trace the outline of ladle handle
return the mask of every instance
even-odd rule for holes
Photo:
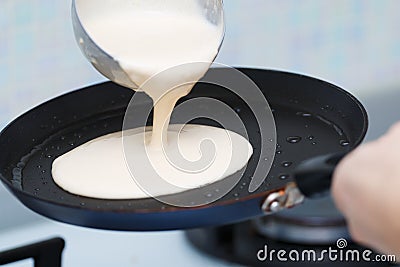
[[[300,192],[306,197],[311,198],[315,198],[322,197],[329,194],[332,181],[332,177],[335,169],[339,162],[344,158],[347,153],[342,153],[330,154],[316,157],[305,161],[298,165],[294,173],[294,179]]]

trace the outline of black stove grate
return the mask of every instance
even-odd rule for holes
[[[265,237],[259,234],[251,221],[233,225],[203,229],[186,230],[186,236],[190,243],[206,255],[247,266],[268,266],[272,267],[291,266],[328,266],[342,266],[346,267],[355,266],[359,267],[364,266],[374,267],[377,266],[398,266],[387,262],[380,262],[372,261],[377,254],[373,252],[368,256],[371,260],[370,262],[363,260],[362,254],[367,248],[362,247],[350,241],[346,244],[346,248],[342,250],[344,253],[341,259],[337,244],[311,245],[298,244],[280,241]],[[297,251],[301,255],[303,253],[311,250],[316,252],[316,261],[312,258],[308,258],[308,253],[305,253],[306,258],[299,257],[298,261],[289,260],[288,254],[284,255],[287,261],[282,261],[277,258],[277,254],[279,250],[283,250],[288,253],[293,250]],[[338,256],[337,260],[331,260],[327,255],[320,257],[323,250],[329,250],[329,246],[339,252],[332,254]],[[350,254],[346,257],[346,251],[358,251],[360,256],[360,260],[353,259]],[[275,256],[264,259],[265,255],[265,245],[269,254],[274,249]],[[262,249],[260,256],[262,260],[258,259],[257,254]],[[296,258],[295,254],[292,258]]]
[[[61,238],[58,237],[28,245],[8,250],[0,253],[0,265],[3,265],[27,259],[33,258],[35,267],[61,267],[62,255],[63,250],[65,245],[65,241]]]

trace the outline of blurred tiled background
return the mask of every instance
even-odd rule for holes
[[[400,68],[400,15],[400,0],[327,0],[323,1],[307,0],[246,0],[225,0],[227,30],[226,39],[217,61],[221,63],[238,66],[258,66],[304,73],[323,78],[338,84],[357,94],[392,87],[400,83],[400,76],[396,74]],[[15,116],[44,100],[72,89],[98,81],[102,79],[84,59],[74,41],[70,19],[70,0],[37,0],[1,0],[0,5],[0,128]]]
[[[399,84],[400,79],[397,74],[400,69],[400,17],[398,11],[400,7],[400,1],[392,0],[326,0],[322,1],[308,0],[251,0],[247,1],[233,0],[225,1],[227,17],[228,33],[224,48],[221,52],[220,60],[232,64],[265,66],[271,68],[276,68],[305,73],[335,82],[355,92],[393,86]]]

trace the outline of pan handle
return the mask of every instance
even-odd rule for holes
[[[274,213],[284,209],[293,207],[303,202],[305,197],[310,198],[315,198],[322,197],[329,194],[332,181],[332,177],[335,169],[338,164],[347,154],[347,153],[338,153],[319,156],[304,161],[297,166],[293,174],[294,178],[294,182],[288,183],[285,187],[271,193],[263,200],[261,208],[265,215]]]
[[[294,173],[294,179],[296,183],[298,188],[303,195],[308,198],[315,198],[322,197],[329,194],[333,175],[335,169],[339,162],[346,156],[348,152],[338,153],[325,155],[316,157],[305,161],[298,165]]]

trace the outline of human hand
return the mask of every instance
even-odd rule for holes
[[[397,123],[384,135],[379,139],[373,142],[361,145],[340,162],[335,171],[333,179],[332,194],[337,207],[343,214],[346,218],[350,233],[354,241],[369,247],[383,253],[396,255],[396,259],[400,261],[400,123]]]

